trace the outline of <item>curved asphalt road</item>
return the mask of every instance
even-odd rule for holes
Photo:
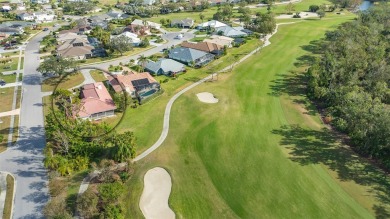
[[[49,32],[43,32],[32,38],[26,47],[25,53],[24,70],[24,74],[22,87],[23,91],[23,97],[21,105],[19,132],[19,138],[16,144],[10,147],[4,152],[0,154],[0,170],[9,172],[13,174],[16,180],[16,191],[14,203],[14,211],[13,218],[18,219],[30,219],[43,218],[43,209],[49,198],[47,185],[48,181],[46,169],[44,168],[43,161],[44,158],[43,151],[46,141],[45,139],[44,122],[41,93],[41,76],[36,70],[39,65],[39,41]]]

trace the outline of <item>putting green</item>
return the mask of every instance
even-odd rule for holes
[[[303,49],[311,49],[309,43],[322,37],[326,31],[351,18],[345,16],[316,20],[299,22],[291,25],[281,26],[278,33],[271,39],[272,44],[237,67],[234,72],[221,75],[217,82],[203,84],[180,97],[174,105],[172,111],[170,132],[164,144],[160,148],[138,163],[135,176],[128,184],[128,193],[124,199],[128,217],[143,217],[137,206],[142,190],[142,178],[146,171],[153,166],[161,166],[167,169],[172,177],[172,192],[169,204],[178,218],[360,218],[372,218],[388,212],[389,206],[385,201],[389,190],[389,180],[379,171],[357,157],[350,151],[339,146],[338,139],[324,128],[310,103],[305,98],[301,75],[291,72],[299,70],[293,64],[306,59],[296,60],[308,52]],[[197,101],[195,94],[205,90],[210,91],[222,100],[217,104],[206,105]]]

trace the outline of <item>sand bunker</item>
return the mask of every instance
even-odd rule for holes
[[[318,14],[317,13],[309,12],[301,12],[298,14],[302,17],[300,18],[303,18],[318,17]],[[293,16],[295,13],[293,14],[283,14],[275,17],[278,19],[282,19],[293,18]]]
[[[201,92],[203,93],[198,93],[197,96],[200,101],[206,103],[217,103],[219,100],[216,98],[215,98],[213,94],[208,92]]]
[[[172,183],[171,182],[171,178],[169,174],[165,169],[158,167],[151,169],[145,174],[144,179],[144,189],[140,201],[140,207],[146,219],[174,219],[175,215],[173,211],[168,207],[168,201],[171,190]]]

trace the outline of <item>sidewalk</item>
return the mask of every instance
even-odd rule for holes
[[[22,85],[22,82],[16,82],[12,83],[7,83],[6,85],[2,86],[0,86],[0,90],[2,88],[7,88],[11,87],[20,86]]]
[[[4,112],[0,112],[0,117],[10,116],[15,115],[19,115],[20,113],[20,108],[13,110]]]

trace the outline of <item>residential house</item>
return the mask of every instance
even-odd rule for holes
[[[27,27],[32,27],[36,24],[31,22],[17,21],[8,21],[10,22],[5,22],[0,24],[0,33],[2,33],[10,35],[18,35],[24,33],[24,28]]]
[[[72,33],[78,34],[79,35],[88,34],[92,31],[92,27],[88,25],[79,25],[81,26],[77,26],[72,29],[67,30],[63,30],[59,32],[59,34]]]
[[[223,4],[228,3],[228,1],[226,0],[210,0],[208,1],[210,5],[215,6],[215,5],[219,5]],[[229,1],[229,3],[230,2],[232,1]]]
[[[149,28],[151,28],[159,30],[161,28],[161,24],[156,23],[154,22],[148,21],[144,22],[144,20],[136,19],[131,23],[131,25],[145,27],[145,26]]]
[[[238,28],[228,26],[225,26],[221,27],[215,28],[215,32],[219,35],[222,35],[228,37],[234,38],[241,37],[245,37],[249,35],[247,33],[240,30],[240,28],[236,29]]]
[[[91,45],[90,44],[87,39],[82,38],[78,37],[79,38],[69,39],[63,42],[61,45],[57,46],[57,55],[60,56],[67,58],[73,58],[77,60],[81,60],[97,56],[100,56],[100,50]]]
[[[171,23],[171,27],[186,28],[191,28],[194,24],[194,20],[189,18],[185,18],[187,19],[176,20],[172,20]]]
[[[4,5],[1,7],[1,11],[4,12],[8,12],[12,10],[12,7],[9,5]]]
[[[50,14],[45,12],[34,12],[33,14],[35,22],[38,23],[42,23],[51,22],[55,19],[55,15],[54,14]]]
[[[198,67],[206,65],[214,59],[214,55],[212,54],[197,50],[189,48],[181,47],[176,47],[169,52],[169,58],[173,59],[186,64],[190,66],[196,66]]]
[[[143,5],[153,5],[156,1],[157,0],[143,0]]]
[[[211,39],[204,39],[203,43],[204,42],[214,43],[216,44],[224,47],[225,46],[230,47],[228,48],[232,47],[234,39],[229,37],[221,36],[217,35],[213,35],[209,38]]]
[[[78,35],[77,33],[71,32],[65,32],[61,33],[61,31],[57,36],[57,42],[62,43],[68,40],[77,39],[75,38],[82,39],[83,41],[87,41],[87,36],[85,35]]]
[[[142,73],[131,73],[127,75],[117,75],[109,76],[108,79],[109,83],[117,93],[123,92],[122,88],[123,89],[130,94],[131,98],[137,98],[141,100],[146,98],[150,96],[156,92],[160,90],[160,85],[147,71]]]
[[[237,27],[234,27],[235,30],[237,30],[247,33],[247,35],[252,35],[253,33],[253,31],[247,29],[241,26]]]
[[[107,14],[110,18],[111,16],[111,19],[125,19],[129,17],[130,16],[126,14],[118,11],[114,11],[110,10],[112,11],[107,12]]]
[[[139,46],[140,42],[141,44],[141,40],[142,39],[138,38],[138,35],[127,31],[122,33],[118,35],[114,36],[113,34],[111,37],[112,38],[118,37],[120,36],[124,36],[128,38],[132,41],[134,47],[135,46]]]
[[[185,71],[185,65],[181,63],[171,59],[166,59],[162,58],[155,62],[150,60],[148,62],[145,67],[146,71],[148,71],[157,75],[170,75],[178,73]]]
[[[0,33],[0,41],[7,39],[10,35],[6,33]]]
[[[208,29],[211,28],[218,28],[228,26],[227,24],[220,22],[216,20],[212,20],[210,21],[209,21],[202,23],[197,26],[197,29],[202,30]]]
[[[224,47],[214,43],[207,42],[203,42],[193,43],[186,41],[184,41],[181,45],[181,47],[191,48],[194,49],[209,53],[211,53],[215,55],[222,55],[224,51]]]
[[[46,4],[50,3],[50,0],[31,0],[31,3],[42,4]]]
[[[31,13],[25,12],[23,12],[16,15],[16,17],[17,19],[25,21],[33,21],[35,19],[33,14]]]
[[[88,13],[96,13],[102,11],[102,8],[95,6],[90,10],[89,9]]]
[[[82,87],[80,96],[81,98],[81,102],[80,106],[73,109],[73,116],[83,119],[96,120],[101,119],[106,117],[110,117],[115,115],[116,106],[112,98],[106,88],[102,82],[97,82],[95,83],[87,84]]]
[[[106,29],[109,21],[113,19],[112,18],[106,14],[101,14],[103,15],[97,15],[89,17],[88,20],[91,26],[94,27],[99,26],[103,28],[104,29]]]

